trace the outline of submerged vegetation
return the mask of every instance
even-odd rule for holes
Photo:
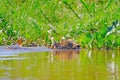
[[[23,37],[25,41],[25,45],[30,43],[35,42],[38,44],[46,45],[47,44],[51,44],[53,39],[53,37],[55,41],[59,41],[63,38],[62,37],[66,38],[68,37],[73,39],[77,42],[81,44],[79,45],[84,48],[108,48],[106,49],[115,48],[119,48],[120,46],[120,28],[119,24],[120,14],[120,1],[118,0],[104,0],[106,1],[98,0],[93,0],[95,1],[89,0],[39,0],[11,0],[13,1],[7,0],[1,0],[0,3],[0,45],[8,45],[15,42],[19,37]]]

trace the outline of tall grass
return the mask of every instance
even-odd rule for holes
[[[91,2],[88,0],[75,0],[77,1],[71,0],[53,0],[55,1],[47,0],[12,0],[14,1],[6,0],[1,0],[0,3],[0,43],[1,45],[10,44],[16,41],[19,37],[23,37],[26,41],[30,39],[30,42],[35,41],[39,41],[38,44],[49,44],[51,43],[51,39],[53,36],[55,41],[58,41],[62,39],[62,37],[70,37],[77,41],[79,44],[80,42],[81,47],[90,48],[113,48],[120,47],[120,40],[119,33],[117,33],[120,29],[118,25],[115,32],[112,33],[106,37],[105,36],[107,32],[107,28],[112,25],[112,22],[120,19],[120,10],[119,6],[120,2],[118,0],[114,1],[113,0],[103,1],[96,0]]]

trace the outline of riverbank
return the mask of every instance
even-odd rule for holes
[[[89,0],[75,0],[77,1],[71,0],[72,1],[64,0],[59,0],[53,1],[47,0],[14,0],[16,1],[1,0],[0,3],[0,8],[1,6],[0,13],[0,36],[1,34],[0,41],[0,45],[9,45],[14,43],[20,37],[24,38],[26,42],[25,44],[30,44],[34,42],[41,45],[51,44],[52,43],[52,39],[53,37],[54,41],[59,41],[62,39],[60,38],[65,38],[69,37],[73,39],[78,43],[80,43],[80,46],[86,48],[91,48],[89,49],[96,48],[113,48],[120,47],[120,36],[119,38],[120,32],[120,27],[119,23],[120,15],[120,11],[119,7],[120,1],[116,0],[110,1],[105,0],[103,1],[97,0],[93,1]]]

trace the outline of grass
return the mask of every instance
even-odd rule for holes
[[[0,45],[4,45],[14,43],[19,37],[23,37],[29,43],[33,41],[35,41],[39,44],[51,44],[51,37],[54,37],[54,40],[57,41],[61,40],[63,36],[65,38],[69,37],[73,39],[77,42],[80,43],[81,47],[86,48],[116,48],[120,47],[120,36],[119,38],[120,33],[118,33],[119,29],[120,26],[117,27],[115,31],[106,37],[105,36],[107,32],[107,28],[112,25],[112,22],[120,19],[120,9],[119,7],[120,1],[116,0],[110,0],[106,1],[94,0],[95,1],[87,0],[75,0],[77,1],[71,0],[53,0],[55,1],[47,0],[11,0],[13,1],[7,0],[1,0],[0,3]]]

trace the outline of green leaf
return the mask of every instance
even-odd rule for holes
[[[82,4],[86,9],[90,15],[90,17],[91,15],[92,17],[91,12],[89,8],[90,7],[87,3],[86,4],[84,0],[80,0],[80,1]]]

